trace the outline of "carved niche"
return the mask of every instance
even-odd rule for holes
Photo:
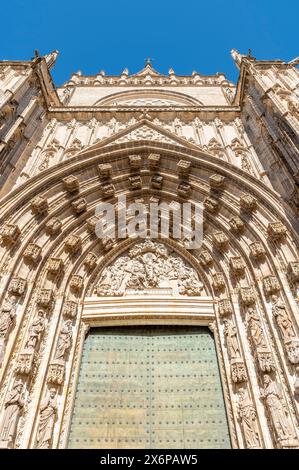
[[[231,378],[234,383],[239,383],[247,381],[247,375],[245,365],[242,357],[238,338],[237,329],[233,321],[234,320],[224,319],[224,334],[226,338],[226,344],[229,361],[231,369]]]
[[[197,274],[193,268],[186,263],[183,259],[163,245],[147,239],[143,242],[136,245],[123,255],[119,257],[109,266],[104,269],[96,287],[97,294],[101,296],[121,296],[128,292],[149,292],[155,289],[169,289],[175,294],[192,296],[197,295],[201,295],[203,290],[203,285],[200,281]]]
[[[256,310],[252,307],[248,307],[246,314],[246,324],[248,333],[250,337],[253,353],[257,361],[259,367],[262,372],[270,372],[275,370],[275,367],[270,349],[265,336],[263,328],[261,324],[260,318]]]
[[[299,339],[296,333],[296,331],[289,314],[286,308],[285,304],[281,298],[274,294],[271,299],[272,305],[272,312],[277,324],[281,338],[284,344],[287,354],[289,361],[293,364],[299,363]]]

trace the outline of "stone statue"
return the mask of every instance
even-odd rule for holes
[[[39,310],[37,316],[33,321],[33,322],[30,327],[29,332],[28,339],[25,348],[28,349],[35,350],[41,338],[41,336],[45,328],[45,319],[46,315],[44,311],[43,310]]]
[[[65,360],[66,353],[67,353],[71,345],[72,329],[72,322],[71,320],[67,320],[63,325],[61,329],[57,344],[57,346],[54,358],[56,360]]]
[[[266,343],[262,327],[261,326],[259,315],[257,313],[251,306],[249,309],[248,307],[246,318],[248,326],[250,330],[251,336],[255,346],[258,348],[267,348]]]
[[[228,352],[230,358],[234,358],[241,357],[239,345],[237,335],[237,331],[236,327],[233,323],[232,321],[225,319],[224,322],[224,333],[226,337],[227,346]]]
[[[48,449],[51,447],[53,431],[57,414],[57,400],[56,391],[53,387],[50,391],[44,402],[42,404],[40,410],[40,416],[38,429],[37,436],[37,441],[36,448],[44,449]]]
[[[18,382],[13,387],[9,394],[4,406],[4,412],[3,417],[1,422],[0,433],[0,438],[1,446],[5,445],[5,447],[12,448],[15,440],[19,418],[24,404],[23,390],[24,386],[22,383]]]
[[[264,385],[261,396],[265,401],[274,429],[277,435],[279,441],[287,439],[292,438],[288,421],[287,415],[287,411],[283,403],[282,385],[278,383],[271,379],[269,375],[264,375]]]
[[[5,349],[5,344],[7,337],[14,322],[14,320],[16,315],[15,310],[15,304],[7,299],[4,303],[0,314],[0,364],[1,366],[3,360]]]
[[[274,295],[272,297],[272,311],[280,330],[282,337],[286,340],[296,337],[296,334],[292,323],[290,319],[284,303],[278,296]]]
[[[252,402],[247,391],[246,395],[244,389],[240,389],[239,394],[238,413],[247,447],[250,448],[259,448],[260,444],[257,423],[256,416],[256,412]]]

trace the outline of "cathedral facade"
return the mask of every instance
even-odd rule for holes
[[[180,76],[171,68],[167,76],[155,71],[149,59],[142,70],[132,75],[126,69],[118,76],[73,74],[68,82],[57,89],[50,75],[58,52],[42,56],[37,53],[31,61],[0,61],[0,214],[1,218],[0,267],[0,448],[117,448],[254,448],[299,448],[299,258],[298,254],[299,172],[299,58],[287,63],[280,60],[260,60],[231,51],[240,75],[236,86],[225,78],[225,74]],[[155,235],[147,227],[141,236],[111,231],[124,201],[149,212],[158,205],[159,226],[167,219],[169,236]],[[175,217],[175,211],[187,203],[202,209],[202,244],[191,248],[186,236],[179,237],[173,232],[185,223]],[[104,218],[96,209],[102,202],[115,209],[116,217]],[[133,221],[135,213],[125,214],[125,220]],[[103,229],[103,237],[96,234],[99,222]]]

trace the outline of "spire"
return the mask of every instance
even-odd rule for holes
[[[51,54],[46,54],[44,57],[49,68],[52,68],[54,65],[56,61],[57,57],[59,53],[59,51],[57,50],[55,50],[50,53]]]
[[[152,59],[151,58],[147,58],[146,60],[145,58],[145,66],[148,66],[152,68],[153,67],[152,64]]]
[[[236,64],[239,69],[240,67],[240,65],[243,57],[245,57],[245,55],[239,53],[236,49],[232,49],[231,51],[231,55]]]

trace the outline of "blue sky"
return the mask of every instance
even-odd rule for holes
[[[298,24],[299,0],[287,0],[283,2],[276,0],[225,0],[146,0],[71,0],[11,0],[1,7],[1,26],[0,59],[30,60],[37,48],[42,55],[57,48],[61,52],[52,75],[57,85],[67,80],[72,73],[81,70],[83,74],[91,75],[105,69],[106,74],[118,74],[127,66],[131,74],[142,68],[146,57],[152,57],[155,69],[166,74],[171,66],[177,74],[191,74],[193,70],[206,74],[225,73],[230,80],[236,81],[238,73],[230,55],[230,49],[235,48],[244,53],[251,47],[253,57],[260,59],[273,59],[280,58],[287,61],[299,55]]]

